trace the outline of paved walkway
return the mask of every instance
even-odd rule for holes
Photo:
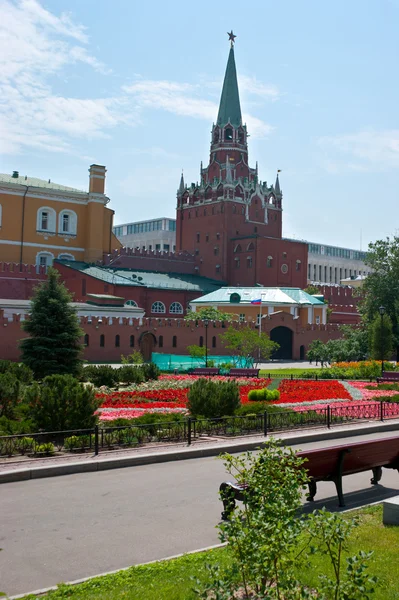
[[[64,581],[69,581],[96,574],[193,550],[218,543],[217,524],[220,518],[221,504],[218,498],[218,486],[227,476],[222,462],[214,457],[139,466],[129,469],[119,469],[3,484],[0,487],[0,509],[1,519],[0,542],[0,589],[10,595],[32,591]],[[380,486],[370,486],[370,473],[364,473],[344,478],[347,509],[399,494],[399,477],[395,470],[385,470]],[[318,486],[318,502],[312,504],[312,509],[324,505],[332,510],[337,508],[334,483],[323,483]],[[354,437],[348,436],[340,440],[332,439],[309,443],[296,443],[295,447],[304,449],[330,446],[352,441]],[[396,434],[384,431],[355,437],[356,441],[388,437]]]

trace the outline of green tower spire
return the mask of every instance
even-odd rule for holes
[[[234,48],[231,44],[226,70],[217,120],[217,124],[221,127],[225,126],[229,122],[235,127],[242,125],[242,120],[240,104],[235,61],[234,54]]]

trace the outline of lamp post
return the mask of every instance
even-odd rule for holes
[[[381,358],[382,362],[381,366],[382,374],[383,376],[384,370],[384,346],[383,325],[383,317],[385,313],[385,309],[384,305],[379,307],[379,311],[381,318],[381,333],[380,331],[381,339]]]
[[[204,319],[203,321],[205,328],[205,366],[207,369],[208,363],[208,350],[207,346],[208,332],[209,319]]]

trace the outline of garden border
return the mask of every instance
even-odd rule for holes
[[[108,459],[93,455],[91,461],[74,462],[24,469],[19,469],[0,472],[0,484],[42,478],[89,472],[100,472],[105,470],[138,466],[213,456],[217,456],[223,452],[236,453],[257,449],[267,444],[267,439],[262,436],[256,439],[246,440],[242,442],[232,442],[206,445],[205,447],[185,447],[179,450],[129,456]],[[352,437],[387,431],[399,431],[399,419],[393,419],[388,422],[373,422],[361,425],[355,422],[355,428],[351,425],[337,426],[333,429],[314,430],[310,433],[294,434],[285,434],[281,432],[279,438],[285,443],[293,445],[346,437]],[[131,451],[137,453],[136,449]]]

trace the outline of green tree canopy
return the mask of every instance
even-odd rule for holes
[[[311,295],[317,295],[321,293],[317,286],[311,284],[302,290]]]
[[[359,306],[363,321],[369,328],[378,314],[379,316],[379,307],[384,305],[386,313],[392,322],[393,340],[397,355],[399,355],[399,237],[395,236],[391,238],[388,237],[384,240],[380,240],[370,244],[365,262],[372,270],[365,280],[361,293],[361,300]]]
[[[372,358],[376,360],[389,360],[392,358],[393,342],[392,323],[388,315],[385,314],[382,319],[380,315],[376,315],[370,327],[370,349]]]
[[[80,328],[76,311],[72,304],[72,297],[63,283],[59,283],[59,274],[55,269],[49,268],[47,280],[35,289],[34,295],[31,301],[31,309],[29,318],[23,324],[23,329],[30,335],[20,342],[22,362],[32,369],[36,378],[41,379],[47,375],[58,374],[66,374],[77,375],[82,367],[81,353],[83,348],[80,342],[83,332]]]
[[[269,336],[265,333],[258,334],[260,332],[249,327],[242,327],[237,329],[231,325],[225,333],[221,334],[220,338],[225,347],[230,350],[242,367],[249,367],[260,362],[270,360],[272,353],[279,349],[279,344],[270,340]]]
[[[189,310],[184,318],[191,321],[194,320],[202,320],[207,319],[210,321],[219,321],[230,322],[237,319],[238,315],[221,311],[214,307],[203,307],[194,312]]]

